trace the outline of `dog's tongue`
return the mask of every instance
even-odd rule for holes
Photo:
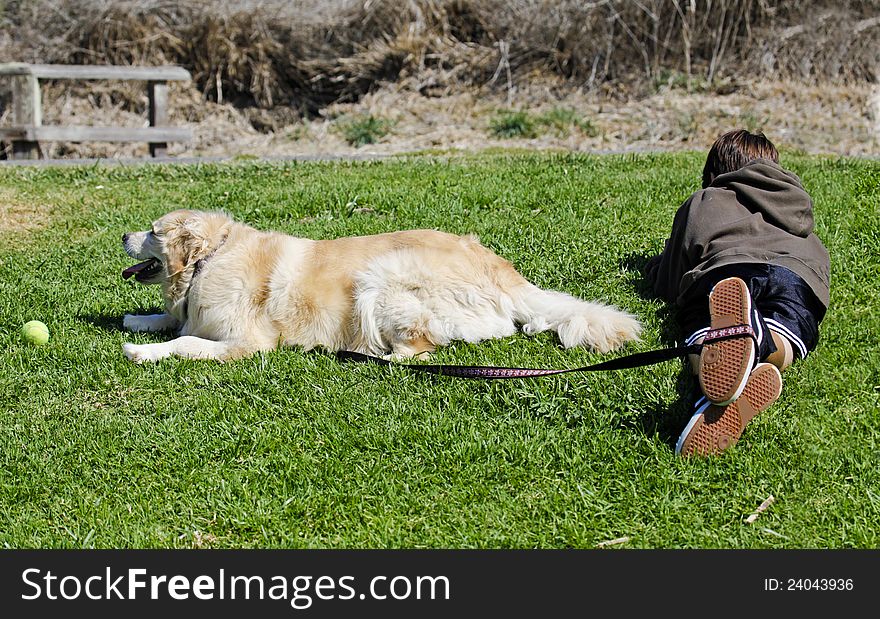
[[[152,265],[155,261],[154,259],[150,259],[143,262],[134,265],[127,268],[122,271],[122,275],[123,279],[127,279],[131,277],[140,271]]]

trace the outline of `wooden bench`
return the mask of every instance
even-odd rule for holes
[[[9,63],[0,65],[0,77],[6,76],[12,78],[12,126],[0,128],[0,141],[12,143],[12,159],[36,159],[40,156],[39,142],[44,141],[63,141],[72,142],[95,141],[118,142],[147,142],[152,157],[166,156],[168,142],[189,142],[192,138],[191,129],[168,126],[168,81],[188,81],[192,78],[187,70],[176,66],[143,67],[131,66],[63,65]],[[149,101],[149,127],[46,126],[42,124],[42,108],[39,80],[123,80],[146,81]]]

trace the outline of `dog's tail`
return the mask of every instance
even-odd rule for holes
[[[555,331],[564,347],[585,346],[601,352],[608,352],[631,340],[638,339],[642,327],[636,317],[611,306],[582,300],[561,292],[544,290],[524,280],[524,283],[511,292],[514,308],[514,320],[521,325],[524,332],[532,334],[548,330]]]

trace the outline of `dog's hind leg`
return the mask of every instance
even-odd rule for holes
[[[193,359],[202,359],[227,360],[242,357],[254,352],[256,348],[244,346],[240,343],[209,340],[193,336],[183,336],[167,342],[140,345],[129,343],[123,344],[123,351],[127,358],[137,363],[154,362],[172,355]]]
[[[396,342],[392,342],[392,350],[391,359],[405,359],[415,357],[421,359],[427,359],[434,351],[436,347],[429,339],[423,335],[415,335],[409,339]]]

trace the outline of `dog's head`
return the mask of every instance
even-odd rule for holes
[[[141,262],[125,269],[122,273],[124,280],[133,277],[141,284],[172,284],[176,281],[191,276],[197,262],[214,252],[224,242],[232,224],[232,219],[223,213],[186,210],[177,210],[165,215],[154,222],[150,230],[124,233],[122,239],[124,249],[129,256]]]

